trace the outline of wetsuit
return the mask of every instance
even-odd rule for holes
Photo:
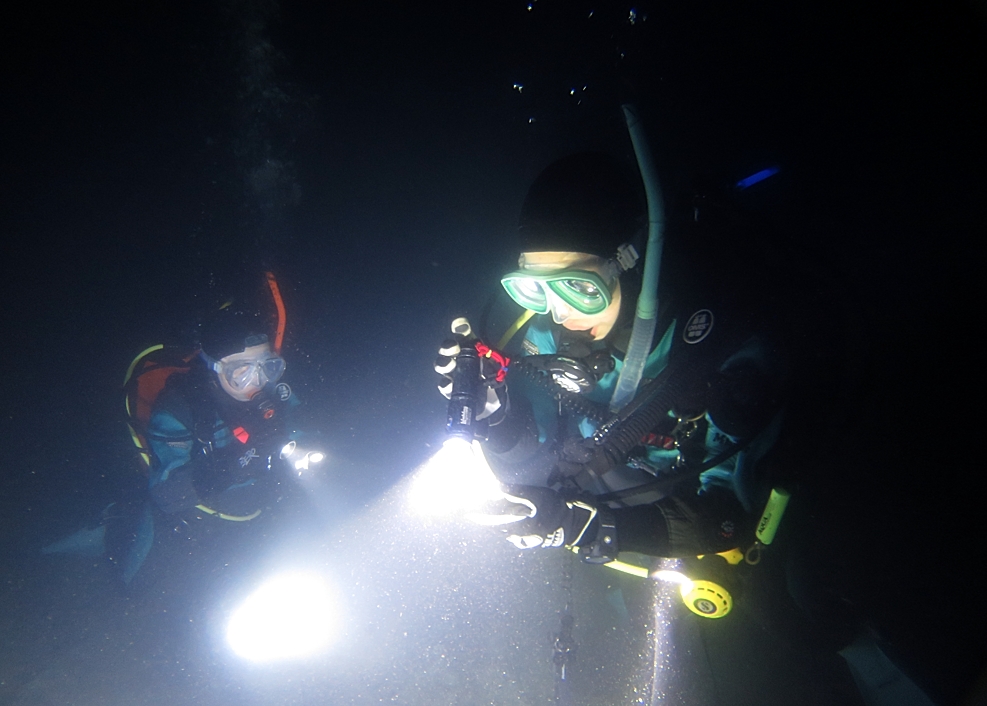
[[[571,453],[575,442],[592,436],[600,424],[577,405],[562,403],[546,389],[547,373],[528,370],[523,376],[512,370],[508,377],[510,408],[501,423],[492,425],[483,450],[497,476],[507,484],[550,486],[572,494],[599,497],[614,510],[620,550],[672,557],[721,551],[735,547],[749,536],[769,490],[768,481],[757,468],[776,440],[780,427],[787,373],[786,355],[776,331],[776,314],[754,296],[716,296],[717,287],[695,297],[687,290],[671,305],[663,305],[640,391],[653,378],[678,390],[667,413],[633,449],[625,463],[600,466]],[[634,308],[633,292],[622,300],[621,315],[611,334],[601,341],[591,341],[583,334],[566,330],[547,315],[534,317],[523,342],[523,355],[535,360],[560,353],[577,360],[599,360],[601,350],[613,359],[613,371],[603,374],[592,390],[580,393],[596,406],[598,420],[612,416],[605,410],[621,369]],[[684,480],[635,495],[627,490],[674,476]],[[700,473],[701,465],[718,456],[729,456]]]

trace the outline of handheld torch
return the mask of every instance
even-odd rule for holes
[[[442,369],[437,365],[436,370],[451,379],[451,386],[446,427],[449,437],[462,439],[469,443],[473,442],[475,434],[476,415],[482,390],[481,377],[481,366],[477,349],[473,343],[475,339],[468,321],[463,317],[452,322],[452,330],[458,339],[449,342],[440,350],[441,354],[449,359],[449,364]]]

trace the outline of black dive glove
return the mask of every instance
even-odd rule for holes
[[[458,318],[452,322],[451,329],[454,337],[446,340],[439,349],[439,355],[434,365],[434,370],[442,376],[438,389],[445,398],[450,400],[453,390],[455,377],[463,373],[463,368],[457,365],[459,356],[464,349],[471,348],[477,351],[479,386],[479,392],[474,411],[476,421],[487,420],[488,424],[494,425],[503,420],[507,410],[507,398],[506,373],[509,359],[484,344],[475,337],[468,321],[464,318]]]
[[[520,549],[560,547],[579,547],[581,556],[588,561],[604,562],[613,559],[618,551],[616,531],[612,514],[608,508],[598,508],[584,501],[564,499],[562,495],[550,488],[531,486],[508,486],[503,498],[488,505],[482,513],[473,513],[467,517],[478,524],[502,527],[507,534],[506,539]]]

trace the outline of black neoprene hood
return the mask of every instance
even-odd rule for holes
[[[582,152],[565,157],[549,165],[536,179],[528,191],[522,206],[519,220],[520,252],[542,252],[549,251],[582,252],[606,258],[612,258],[621,244],[634,241],[646,224],[646,212],[642,186],[634,171],[610,155],[597,152]]]

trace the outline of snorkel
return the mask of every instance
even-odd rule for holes
[[[656,326],[658,281],[663,245],[665,220],[662,195],[643,127],[634,107],[630,105],[622,105],[623,111],[645,189],[648,208],[648,236],[641,292],[638,298],[635,317],[629,344],[620,374],[610,402],[610,411],[617,412],[633,399],[639,385],[648,356],[650,352]]]
[[[265,278],[271,293],[272,297],[277,313],[277,317],[272,345],[272,349],[276,354],[280,355],[284,337],[286,324],[286,311],[277,281],[273,273],[269,271],[265,273]]]

